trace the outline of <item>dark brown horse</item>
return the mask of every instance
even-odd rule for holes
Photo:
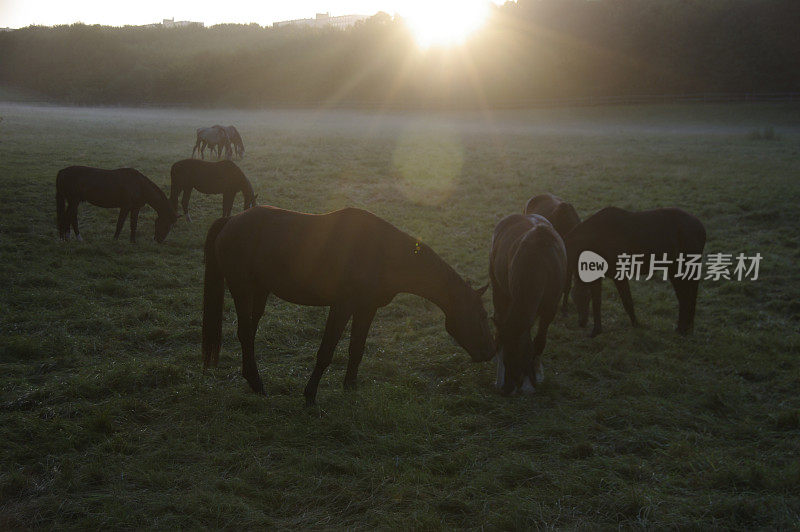
[[[224,289],[226,283],[234,300],[238,321],[238,337],[242,347],[243,375],[253,390],[263,394],[264,390],[255,362],[254,337],[269,294],[299,305],[329,306],[330,310],[313,372],[304,391],[307,403],[314,403],[320,378],[330,362],[335,348],[348,321],[353,319],[344,388],[355,387],[358,367],[361,360],[368,331],[378,308],[386,305],[400,292],[412,293],[430,300],[445,312],[445,328],[469,354],[473,361],[487,361],[494,355],[494,346],[481,296],[486,289],[474,290],[430,248],[370,212],[349,208],[322,215],[305,214],[261,205],[232,217],[217,219],[209,229],[205,245],[205,269],[202,342],[204,366],[216,365],[219,358]]]
[[[230,216],[235,196],[240,191],[243,196],[243,210],[248,209],[255,205],[256,196],[250,182],[236,164],[228,160],[216,162],[208,162],[195,159],[186,159],[174,163],[171,168],[171,185],[170,200],[173,207],[177,212],[178,204],[178,197],[183,193],[182,202],[183,211],[188,221],[192,221],[188,212],[189,199],[193,188],[204,194],[223,194],[223,216]]]
[[[706,239],[706,233],[703,224],[694,216],[678,208],[664,208],[647,211],[633,212],[614,207],[607,207],[588,218],[567,235],[565,240],[570,271],[576,277],[575,300],[578,311],[580,325],[585,326],[588,320],[589,300],[591,296],[594,323],[591,337],[601,333],[601,278],[587,285],[578,278],[577,263],[581,252],[588,250],[598,254],[606,261],[624,307],[633,326],[638,326],[638,321],[635,315],[628,279],[616,280],[614,273],[620,254],[644,254],[641,270],[644,276],[649,273],[652,256],[661,261],[665,253],[669,262],[668,275],[679,303],[677,331],[682,334],[690,332],[693,327],[699,280],[677,278],[677,259],[680,254],[702,254]]]
[[[163,242],[177,217],[163,191],[148,178],[133,168],[125,168],[110,170],[81,166],[72,166],[60,170],[57,175],[56,188],[58,230],[61,239],[68,240],[71,225],[77,239],[81,240],[77,222],[77,213],[79,202],[86,201],[98,207],[120,208],[114,239],[118,238],[128,214],[130,214],[130,241],[135,242],[139,211],[145,204],[149,204],[157,213],[154,238],[159,243]]]
[[[548,328],[556,313],[567,273],[567,260],[563,241],[549,221],[538,215],[513,214],[501,220],[494,230],[489,268],[495,313],[498,372],[496,385],[506,395],[520,388],[524,391],[531,391],[533,386],[543,380],[541,356],[545,347]],[[535,338],[531,341],[531,330],[538,318],[538,328]]]
[[[562,239],[565,239],[567,234],[579,224],[581,220],[576,210],[571,204],[552,194],[544,193],[533,197],[528,201],[524,210],[524,214],[535,214],[543,216],[551,223]],[[571,289],[572,277],[567,274],[564,288],[562,308],[562,312],[566,315],[569,294]]]

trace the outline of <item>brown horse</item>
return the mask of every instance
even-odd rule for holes
[[[443,260],[430,248],[370,212],[349,208],[322,215],[305,214],[261,205],[232,217],[218,219],[210,226],[205,244],[205,269],[202,342],[204,366],[216,365],[219,358],[224,289],[226,283],[234,300],[238,321],[238,337],[242,348],[243,374],[253,391],[264,394],[264,388],[255,363],[254,337],[269,294],[299,305],[329,306],[330,310],[315,366],[304,392],[308,405],[314,403],[320,378],[330,362],[336,346],[348,321],[353,319],[344,388],[355,388],[358,367],[361,360],[368,331],[378,308],[387,305],[400,292],[412,293],[430,300],[445,312],[445,328],[476,362],[493,358],[494,346],[481,296],[486,289],[474,290]]]
[[[677,331],[682,334],[688,334],[693,328],[699,280],[677,278],[677,259],[680,254],[702,254],[706,239],[706,231],[700,220],[685,211],[675,208],[664,208],[647,211],[633,212],[614,207],[607,207],[588,218],[567,235],[565,241],[571,275],[576,275],[575,300],[581,326],[585,326],[588,320],[589,300],[591,296],[594,323],[591,337],[601,334],[601,278],[587,285],[578,278],[578,258],[583,251],[588,250],[598,254],[608,263],[610,271],[614,269],[621,254],[644,254],[641,270],[646,275],[649,271],[652,257],[662,260],[665,253],[669,262],[668,275],[679,303]],[[624,307],[633,326],[638,326],[628,282],[625,278],[614,281]]]
[[[110,170],[81,166],[71,166],[58,171],[56,184],[57,216],[59,235],[62,240],[69,240],[70,224],[77,239],[82,241],[77,222],[77,210],[80,202],[85,201],[99,207],[120,209],[114,239],[118,238],[128,214],[130,214],[130,241],[135,243],[135,239],[139,210],[147,203],[157,212],[154,238],[159,243],[163,242],[177,217],[163,191],[148,178],[133,168],[125,168]]]
[[[563,241],[548,220],[541,216],[513,214],[500,221],[494,230],[489,268],[495,312],[494,319],[497,329],[496,343],[498,368],[496,385],[506,396],[520,388],[527,392],[544,379],[541,356],[545,347],[548,328],[556,314],[567,271],[567,260]],[[531,330],[538,317],[538,327],[536,337],[531,342]]]
[[[250,182],[236,164],[228,160],[216,162],[208,162],[195,159],[186,159],[174,163],[171,168],[171,185],[170,200],[176,212],[178,207],[178,197],[183,193],[182,202],[183,211],[188,221],[192,221],[188,212],[189,199],[193,188],[204,194],[223,194],[223,217],[230,216],[236,194],[241,191],[243,198],[243,210],[248,209],[255,205],[256,196]]]
[[[571,204],[552,194],[546,193],[532,197],[527,203],[524,210],[524,214],[536,214],[544,217],[551,223],[562,239],[565,239],[567,234],[579,224],[581,220],[576,210]],[[567,274],[564,288],[562,308],[562,312],[566,315],[569,294],[571,289],[572,277]]]

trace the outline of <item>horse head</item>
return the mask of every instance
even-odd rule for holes
[[[490,330],[488,316],[483,305],[482,296],[488,288],[488,284],[476,290],[466,285],[459,296],[446,314],[445,327],[447,331],[468,354],[473,362],[480,362],[487,361],[493,358],[495,353],[495,346],[493,337]]]
[[[175,211],[170,204],[168,211],[158,214],[155,221],[155,225],[154,240],[158,243],[162,243],[166,238],[169,232],[176,222],[178,217]]]

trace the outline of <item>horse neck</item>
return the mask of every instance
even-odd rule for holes
[[[146,203],[150,205],[157,212],[159,216],[166,215],[170,208],[170,201],[166,196],[159,193],[160,191],[155,184],[149,181],[146,177],[142,177],[142,186]]]
[[[412,241],[405,245],[408,249],[401,253],[399,257],[392,261],[397,292],[405,292],[420,296],[432,302],[447,314],[459,299],[461,292],[469,286],[457,273],[428,246],[421,244],[418,253],[414,253],[416,243]]]
[[[254,191],[251,184],[244,174],[240,172],[239,176],[240,184],[240,190],[244,197],[245,203],[248,205],[252,205],[254,198]]]

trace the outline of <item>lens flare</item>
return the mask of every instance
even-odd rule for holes
[[[449,198],[455,189],[461,172],[464,158],[463,147],[455,135],[445,132],[428,132],[424,133],[408,133],[401,135],[393,155],[393,165],[399,176],[397,187],[406,197],[417,204],[430,205],[439,205]]]

